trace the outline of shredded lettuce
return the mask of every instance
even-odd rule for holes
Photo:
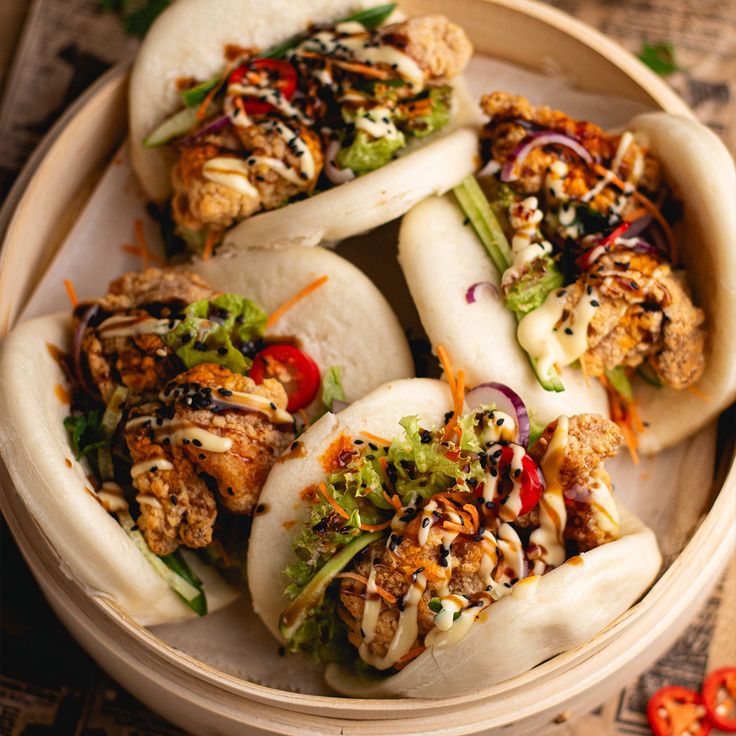
[[[370,136],[363,130],[358,130],[349,146],[340,149],[337,155],[337,163],[342,168],[349,168],[358,176],[365,174],[382,167],[392,160],[396,152],[407,144],[403,134],[391,137],[386,136],[375,139]]]
[[[562,287],[564,279],[553,258],[548,254],[533,261],[519,279],[514,282],[506,291],[505,297],[507,308],[519,316],[522,316],[542,305],[550,292]]]
[[[450,121],[453,89],[449,84],[430,88],[426,95],[431,103],[431,110],[428,115],[402,118],[398,123],[401,130],[407,134],[419,138],[428,136],[447,125]]]
[[[70,434],[70,438],[75,457],[78,460],[98,449],[108,446],[109,439],[102,430],[101,423],[102,413],[100,409],[93,409],[84,413],[66,417],[64,421],[64,426]]]
[[[322,374],[321,391],[321,401],[326,411],[333,411],[333,405],[336,400],[345,401],[345,393],[342,385],[341,370],[339,366],[331,366]]]
[[[267,319],[267,313],[255,302],[235,294],[223,294],[212,300],[200,300],[188,306],[185,312],[185,318],[172,330],[163,337],[164,341],[189,368],[202,363],[214,363],[225,367],[234,372],[244,374],[250,369],[252,362],[242,351],[248,343],[263,336]]]

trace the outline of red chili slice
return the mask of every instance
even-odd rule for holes
[[[320,373],[319,368],[312,358],[292,345],[284,344],[275,344],[267,347],[255,356],[249,375],[258,385],[266,378],[274,378],[282,383],[288,396],[287,411],[293,412],[310,404],[317,395],[320,385]]]
[[[542,496],[543,488],[536,463],[526,452],[522,458],[522,471],[519,478],[521,485],[520,497],[521,501],[519,516],[526,514],[536,506]],[[503,446],[497,465],[498,472],[501,473],[511,464],[514,452],[512,446]],[[482,489],[480,485],[475,495],[482,495]]]
[[[259,76],[267,75],[269,80],[267,87],[278,90],[287,101],[291,99],[296,91],[297,81],[297,72],[291,64],[283,60],[277,59],[263,58],[249,61],[235,69],[230,76],[228,84],[242,83],[250,73],[255,73]],[[265,114],[274,110],[274,106],[255,97],[245,97],[243,103],[247,114]]]
[[[647,713],[650,725],[655,736],[681,736],[687,732],[692,736],[707,736],[712,728],[700,694],[687,688],[678,686],[666,686],[654,693],[648,702]]]
[[[577,258],[575,262],[577,266],[580,270],[588,270],[602,253],[605,252],[609,245],[613,244],[617,238],[624,234],[631,226],[632,222],[623,222],[593,247]]]
[[[702,689],[704,705],[709,718],[716,727],[727,732],[736,732],[736,667],[723,667],[712,672],[706,677]]]

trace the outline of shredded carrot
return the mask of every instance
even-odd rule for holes
[[[361,583],[367,587],[369,581],[364,576],[351,572],[341,572],[335,576],[336,578],[353,579]],[[391,604],[396,604],[397,599],[394,595],[377,585],[375,585],[376,593],[388,603]]]
[[[397,669],[401,669],[406,666],[406,665],[425,651],[427,647],[420,645],[410,650],[398,660],[398,664],[394,667]]]
[[[396,511],[400,511],[403,507],[399,498],[395,493],[393,496],[389,496],[384,490],[383,495],[387,502],[393,506]]]
[[[468,503],[463,505],[463,510],[467,512],[471,517],[474,526],[477,530],[480,526],[480,521],[478,512],[476,508],[473,504]]]
[[[208,110],[211,103],[214,98],[228,79],[232,71],[236,64],[236,62],[230,62],[226,67],[224,73],[219,81],[210,91],[203,100],[197,110],[196,115],[196,119],[199,121],[203,120],[207,115]]]
[[[368,582],[366,577],[353,572],[341,572],[334,577],[341,579],[352,579],[363,584],[367,586]]]
[[[388,79],[389,75],[386,71],[374,67],[370,67],[364,64],[346,61],[338,59],[332,59],[333,65],[348,71],[360,74],[382,80]]]
[[[460,433],[457,423],[462,411],[462,407],[464,399],[464,390],[465,386],[464,373],[461,369],[453,380],[454,388],[452,389],[453,407],[453,414],[446,426],[444,432],[444,440],[451,438],[453,432]]]
[[[363,437],[377,444],[387,447],[391,445],[391,441],[374,434],[365,431],[361,431],[360,434]]]
[[[213,253],[215,245],[220,238],[221,234],[219,230],[209,230],[207,236],[202,255],[203,260],[208,260]]]
[[[443,529],[460,534],[466,534],[472,530],[465,526],[448,520],[444,520],[442,525]]]
[[[360,524],[359,528],[364,531],[372,532],[377,531],[382,531],[386,529],[392,524],[392,520],[390,519],[380,524],[372,525],[364,524]]]
[[[708,402],[712,401],[712,397],[701,390],[696,386],[694,385],[686,387],[689,392],[695,396],[703,400]]]
[[[644,426],[638,414],[635,402],[629,402],[615,390],[608,380],[603,375],[598,378],[607,391],[611,418],[620,428],[633,463],[639,464],[638,449],[638,434],[644,430]]]
[[[437,354],[441,364],[442,368],[451,390],[452,395],[454,396],[455,388],[455,381],[454,374],[449,357],[443,345],[438,345],[437,350]]]
[[[672,263],[677,263],[677,247],[674,234],[669,224],[654,203],[634,188],[632,195],[647,209],[662,228],[668,241],[669,251]],[[624,191],[626,187],[626,183],[618,177],[600,165],[594,163],[592,168],[600,175],[607,178],[620,189]]]
[[[303,408],[298,410],[298,413],[303,423],[305,428],[309,426],[310,426],[310,421],[308,416],[305,410]]]
[[[78,305],[79,301],[75,288],[71,280],[65,279],[63,282],[68,297],[71,304],[72,308],[74,308]]]
[[[342,508],[328,492],[325,483],[321,482],[318,486],[319,491],[341,517],[348,519],[350,518],[348,513]]]
[[[640,219],[646,215],[648,211],[646,207],[641,207],[625,215],[623,219],[628,223],[633,223]]]
[[[267,328],[271,327],[290,309],[301,300],[325,284],[329,279],[328,275],[323,275],[305,287],[296,294],[290,298],[279,307],[268,317],[267,324]]]

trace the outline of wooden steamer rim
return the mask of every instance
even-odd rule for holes
[[[82,645],[116,678],[156,711],[199,732],[242,732],[246,723],[258,733],[408,734],[426,731],[422,719],[432,716],[432,732],[466,734],[501,729],[508,734],[537,733],[565,708],[581,713],[607,697],[664,651],[685,627],[724,568],[732,551],[731,531],[736,521],[736,468],[731,447],[720,495],[688,544],[642,601],[588,642],[500,685],[466,696],[439,700],[364,700],[307,695],[274,689],[229,676],[167,645],[131,619],[112,602],[88,597],[77,582],[65,575],[57,555],[41,534],[13,488],[4,466],[0,470],[0,506],[23,553],[55,610]],[[66,235],[96,176],[124,135],[127,70],[113,69],[83,96],[47,137],[27,167],[0,215],[0,226],[9,222],[0,257],[0,335],[10,328],[39,275]],[[681,99],[658,77],[602,34],[554,9],[528,0],[455,0],[450,15],[468,29],[477,50],[523,66],[542,70],[553,54],[561,59],[556,70],[584,89],[626,96],[676,114],[693,115]],[[449,11],[441,0],[407,0],[401,4],[409,13]],[[57,186],[59,171],[64,171],[64,187]]]

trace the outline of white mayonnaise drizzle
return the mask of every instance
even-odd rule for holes
[[[233,440],[202,428],[194,424],[177,418],[165,419],[151,415],[146,415],[134,418],[126,423],[125,428],[127,430],[148,422],[155,434],[157,442],[161,442],[168,438],[172,445],[192,444],[203,451],[218,453],[228,452],[233,447]]]
[[[106,511],[110,513],[125,510],[129,507],[126,500],[121,486],[112,481],[105,481],[97,493],[98,497]]]
[[[403,599],[403,609],[400,614],[397,629],[384,657],[379,657],[371,652],[367,643],[363,641],[359,650],[361,658],[367,663],[379,670],[389,669],[408,653],[418,636],[418,605],[427,586],[427,581],[423,573],[415,574],[413,581]]]
[[[542,211],[538,206],[538,198],[531,196],[519,202],[512,203],[509,208],[510,221],[515,233],[512,239],[511,248],[514,259],[512,265],[503,273],[502,284],[506,285],[520,278],[525,266],[540,257],[552,253],[552,244],[545,240],[537,240],[540,236],[538,227],[544,216]]]
[[[172,463],[163,458],[153,458],[139,462],[133,465],[130,472],[132,480],[147,472],[153,472],[156,470],[172,470],[174,467]]]
[[[205,178],[235,191],[245,196],[260,200],[260,195],[256,187],[249,180],[250,167],[241,159],[233,157],[215,157],[205,162],[202,172]]]
[[[257,98],[260,101],[271,105],[282,113],[287,117],[296,119],[306,124],[310,124],[314,121],[289,102],[280,91],[268,86],[245,85],[240,83],[234,83],[227,86],[227,95],[229,98],[241,96]],[[243,115],[242,111],[239,115],[230,114],[230,117],[233,123],[242,127],[248,127],[248,123],[237,119]]]
[[[516,438],[517,432],[517,428],[515,419],[506,413],[498,410],[493,410],[488,417],[488,421],[483,423],[479,438],[482,444],[488,447],[490,443],[498,442],[499,440],[512,441]]]
[[[381,598],[378,594],[375,579],[376,575],[376,571],[372,564],[367,581],[366,593],[362,620],[361,625],[361,633],[365,644],[370,644],[375,637],[376,630],[379,616],[382,606]]]
[[[439,517],[434,513],[438,507],[436,501],[430,500],[425,506],[422,512],[419,524],[418,539],[418,544],[422,547],[426,545],[430,531],[432,526]]]
[[[354,124],[357,129],[363,130],[370,136],[375,139],[385,138],[389,140],[394,140],[402,135],[392,120],[391,111],[385,107],[375,107],[369,110],[359,110],[355,119]]]
[[[413,91],[417,92],[422,89],[424,82],[424,73],[415,60],[395,47],[385,44],[376,45],[368,43],[363,28],[360,33],[346,37],[338,31],[326,30],[318,32],[306,40],[296,49],[295,54],[299,56],[305,53],[314,53],[340,59],[362,63],[383,64],[394,68],[401,78],[408,82]]]
[[[620,521],[618,509],[615,503],[610,489],[602,479],[595,479],[590,488],[590,497],[588,502],[597,524],[600,529],[614,536],[618,536],[620,530],[619,525]]]
[[[568,440],[569,420],[567,416],[560,416],[557,421],[557,427],[543,457],[541,465],[546,484],[539,506],[539,516],[540,526],[531,533],[530,542],[541,549],[540,560],[544,563],[557,567],[565,561],[565,549],[563,537],[567,516],[562,489],[559,478],[559,472]]]
[[[135,317],[124,315],[114,315],[102,322],[96,329],[100,336],[104,338],[127,337],[144,334],[153,334],[162,335],[167,333],[178,324],[178,320]]]
[[[507,582],[513,585],[511,581],[519,580],[525,577],[524,552],[522,543],[517,533],[511,525],[507,523],[502,523],[498,530],[498,546],[501,551],[503,558],[503,575],[497,578],[496,582]],[[508,575],[506,568],[512,569],[513,573],[512,577]]]
[[[544,376],[552,371],[555,363],[561,366],[569,365],[580,358],[586,351],[588,346],[587,337],[588,327],[599,305],[597,291],[591,288],[590,293],[584,293],[576,305],[561,322],[567,304],[566,293],[564,289],[552,291],[541,306],[525,315],[520,322],[517,329],[517,337],[520,344],[529,355],[538,361],[540,373]]]

